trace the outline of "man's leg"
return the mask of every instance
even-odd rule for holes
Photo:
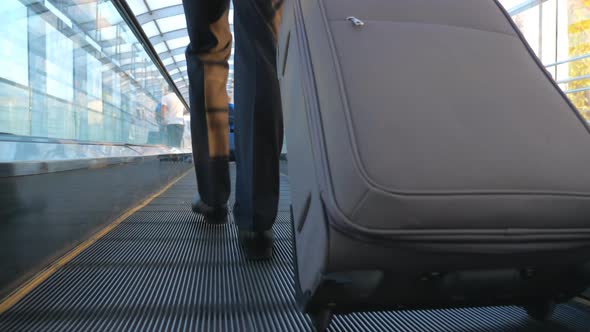
[[[184,130],[184,125],[179,125],[178,128],[178,139],[177,143],[179,148],[181,148],[183,146]]]
[[[176,147],[180,147],[181,145],[183,129],[184,126],[182,125],[173,125],[173,146]]]
[[[173,146],[172,131],[173,133],[172,126],[173,125],[166,125],[165,138],[166,136],[166,145],[169,146]]]
[[[282,146],[283,134],[282,114],[279,88],[276,70],[276,37],[280,16],[281,4],[271,0],[238,0],[233,2],[235,7],[234,30],[236,37],[235,76],[235,127],[237,175],[236,186],[236,205],[234,209],[234,217],[240,230],[253,233],[253,237],[265,243],[263,233],[271,229],[274,223],[277,213],[279,194],[279,160]]]
[[[193,205],[193,210],[211,217],[209,221],[216,222],[224,222],[224,220],[214,220],[226,216],[227,210],[226,204],[230,193],[230,183],[228,162],[229,150],[228,98],[226,89],[227,77],[229,68],[228,61],[231,51],[232,40],[228,20],[229,0],[183,0],[190,42],[186,52],[189,82],[191,125],[194,158],[200,197],[200,201],[196,198]]]

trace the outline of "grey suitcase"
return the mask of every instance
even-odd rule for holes
[[[286,125],[295,245],[297,298],[302,308],[313,316],[319,329],[325,326],[331,313],[403,308],[427,308],[474,305],[518,304],[526,307],[531,315],[542,320],[551,313],[551,304],[571,299],[590,283],[590,132],[586,123],[544,69],[499,3],[493,0],[287,0],[279,35],[277,61]]]

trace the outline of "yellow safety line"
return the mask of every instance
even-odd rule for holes
[[[18,288],[18,289],[9,295],[0,302],[0,316],[51,276],[58,270],[72,260],[82,252],[116,227],[123,221],[136,212],[147,205],[153,200],[158,197],[190,172],[190,169],[176,178],[156,193],[147,198],[138,205],[128,210],[110,224],[98,232],[53,263],[47,268],[37,274]]]

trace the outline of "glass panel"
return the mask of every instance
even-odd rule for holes
[[[149,22],[141,26],[148,37],[152,37],[157,35],[160,33],[157,28],[155,23],[152,21]]]
[[[587,0],[568,0],[568,26],[569,58],[575,58],[590,55],[590,6]],[[572,92],[569,96],[581,112],[585,115],[587,119],[590,119],[590,77],[590,62],[590,58],[587,58],[571,62],[569,66],[569,77],[576,79],[568,84],[567,89]]]
[[[180,47],[185,48],[189,43],[189,38],[187,37],[181,37],[183,38],[179,38],[167,41],[168,47],[171,49],[182,48]]]
[[[30,0],[34,3],[27,8],[21,0],[1,0],[0,9],[3,18],[0,22],[0,33],[3,37],[3,46],[0,50],[0,64],[4,70],[0,74],[0,133],[61,139],[136,144],[161,144],[165,142],[164,128],[160,120],[159,110],[163,92],[168,91],[170,87],[113,4],[109,0],[84,1]],[[141,0],[130,1],[137,13],[149,10]],[[145,29],[156,28],[154,22],[143,25]],[[177,2],[166,1],[169,6]],[[167,48],[163,42],[160,47]]]
[[[558,42],[557,51],[557,61],[564,61],[569,59],[569,40],[568,23],[569,19],[568,8],[568,0],[559,0],[557,8],[557,44]],[[563,79],[568,77],[568,73],[567,66],[562,66],[562,71],[558,70],[558,79]]]
[[[18,135],[30,135],[30,124],[29,101],[30,92],[29,88],[18,85],[2,80],[0,80],[0,133],[6,133]]]
[[[535,6],[525,10],[513,17],[514,21],[523,34],[527,40],[529,44],[536,54],[539,55],[540,51],[540,22],[539,24],[540,6]]]
[[[139,15],[147,12],[148,10],[144,2],[144,0],[127,0],[128,5],[132,8],[133,12],[137,15]]]
[[[52,96],[66,100],[71,102],[73,97],[73,41],[47,23],[45,28],[46,38],[46,52],[45,57],[46,65],[47,87],[47,93]]]
[[[0,49],[0,66],[3,68],[1,76],[3,78],[22,85],[28,85],[28,35],[23,35],[23,31],[27,31],[27,9],[17,0],[6,0],[0,8],[0,14],[2,18],[0,21],[0,34],[2,37],[2,46]]]
[[[162,32],[163,33],[164,33],[175,30],[186,28],[186,20],[183,13],[179,15],[173,16],[160,19],[156,21]]]
[[[177,55],[173,57],[176,62],[179,63],[177,62],[182,62],[186,60],[185,55],[183,54],[179,54],[181,55]]]
[[[501,0],[502,5],[507,9],[507,10],[512,11],[531,2],[531,0]],[[535,1],[539,1],[537,0],[532,0]]]
[[[146,0],[147,3],[150,9],[153,10],[171,6],[175,5],[179,5],[182,4],[182,0]]]
[[[555,79],[581,113],[590,121],[590,0],[548,0],[544,1],[532,0],[501,0],[502,4],[512,13],[514,20],[525,36],[550,73]]]
[[[161,53],[167,51],[168,49],[165,43],[166,42],[161,42],[161,43],[154,45],[154,48],[157,53]]]
[[[173,63],[174,61],[175,60],[171,57],[169,57],[167,58],[162,61],[165,66],[167,66]]]
[[[4,69],[0,74],[0,132],[22,135],[30,135],[30,121],[29,106],[30,90],[28,86],[28,35],[21,32],[27,31],[27,9],[17,0],[4,0],[0,8],[0,14],[3,19],[0,22],[0,34],[2,38],[3,45],[0,49],[0,67]]]
[[[548,0],[541,5],[541,45],[540,56],[543,63],[552,63],[557,61],[557,17],[556,13],[557,7],[557,0]],[[554,72],[552,77],[555,77]]]

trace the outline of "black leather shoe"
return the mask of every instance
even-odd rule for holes
[[[227,223],[228,218],[227,214],[228,214],[227,204],[217,207],[213,207],[208,205],[201,200],[200,200],[198,196],[193,199],[191,206],[194,213],[198,213],[203,215],[205,220],[208,224],[212,224],[216,225],[223,224]]]
[[[264,260],[272,258],[273,244],[273,237],[272,230],[264,231],[257,231],[239,230],[238,232],[240,244],[245,254],[247,259],[252,260]]]

